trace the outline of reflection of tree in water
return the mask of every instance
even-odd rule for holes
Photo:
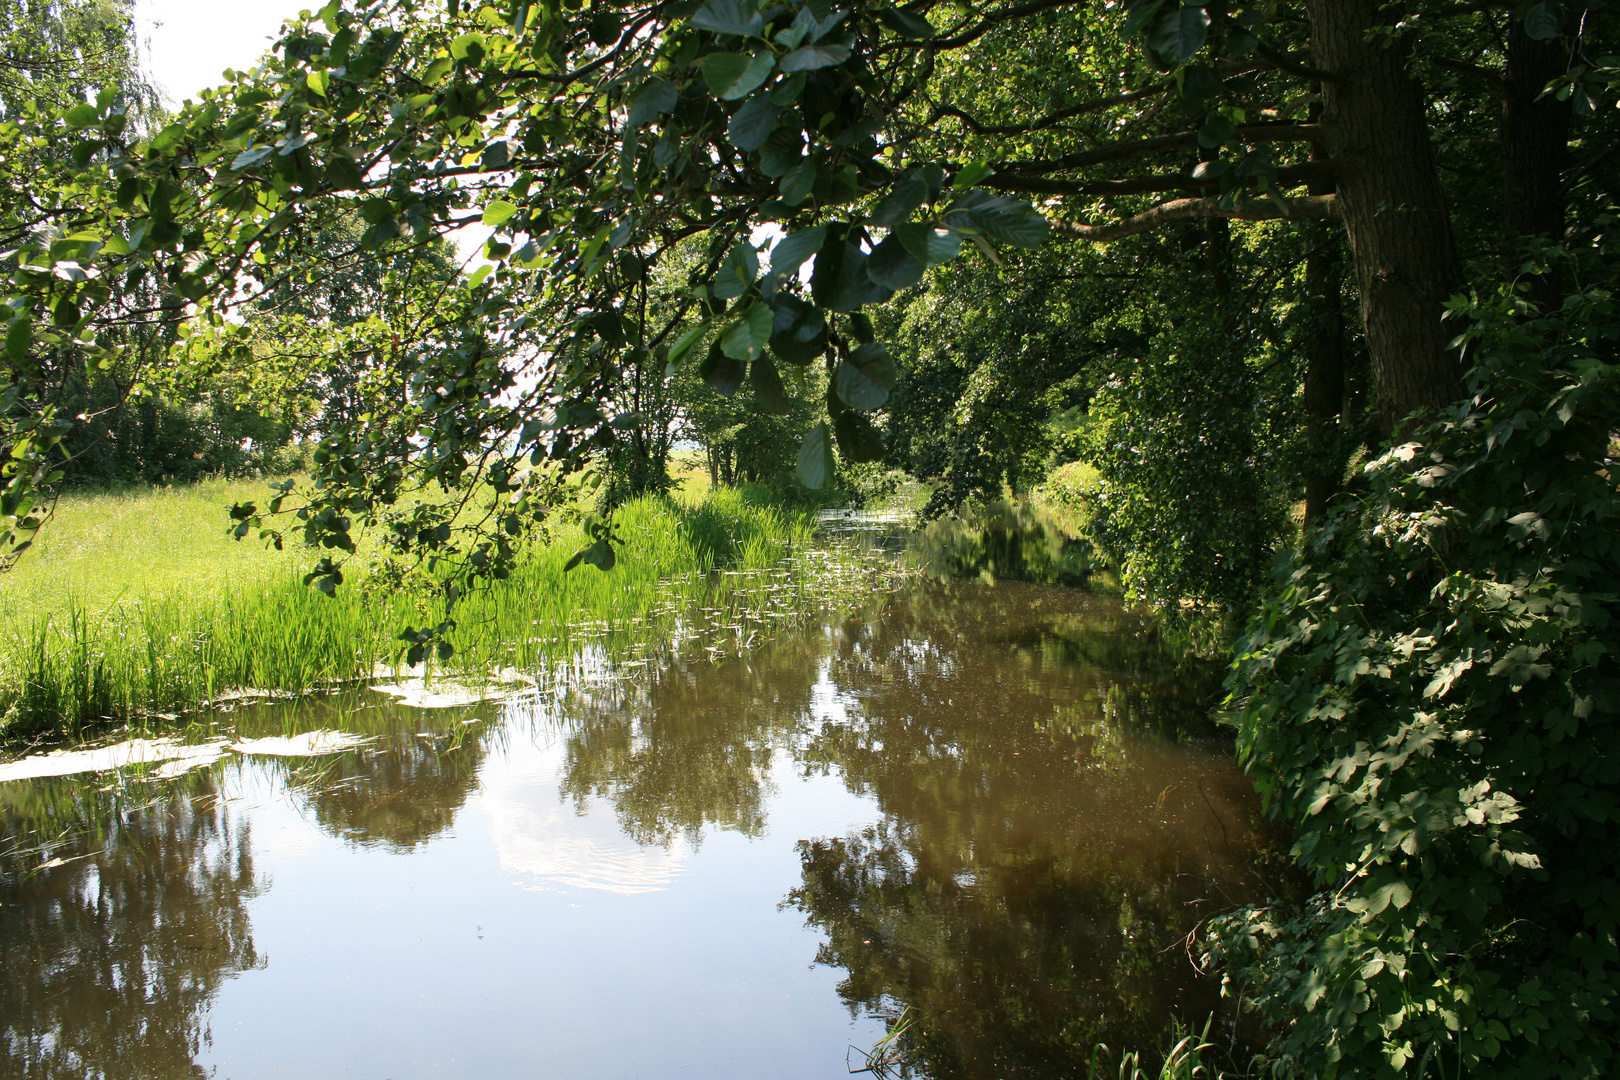
[[[378,845],[395,852],[407,852],[430,841],[450,828],[477,782],[478,771],[485,757],[484,732],[474,730],[458,741],[443,733],[414,733],[392,734],[364,749],[315,760],[291,770],[288,785],[303,790],[320,826],[333,835],[361,845]]]
[[[935,520],[912,538],[910,552],[931,574],[951,578],[990,578],[1054,584],[1084,584],[1090,575],[1102,568],[1102,561],[1089,541],[1068,531],[1056,518],[1022,504],[1000,503],[978,509],[967,509],[955,518]]]
[[[332,728],[372,738],[361,749],[306,759],[274,759],[266,766],[282,775],[288,787],[302,793],[323,831],[350,842],[405,853],[427,843],[451,827],[474,787],[487,751],[488,726],[476,723],[476,711],[458,708],[423,710],[378,700],[381,695],[367,692],[320,701],[263,707],[245,712],[238,722],[244,734],[281,734],[288,731]]]
[[[860,703],[812,739],[804,757],[819,767],[837,770],[851,789],[878,799],[885,822],[854,836],[801,843],[803,882],[787,899],[830,938],[817,959],[850,972],[839,990],[851,1007],[891,1012],[907,1004],[920,1016],[904,1041],[910,1064],[930,1077],[1080,1074],[1096,1041],[1148,1049],[1161,1044],[1171,1010],[1196,1021],[1219,1006],[1217,985],[1198,980],[1178,942],[1210,900],[1225,906],[1247,890],[1246,789],[1224,755],[1201,756],[1135,733],[1133,720],[1169,727],[1204,690],[1150,677],[1140,640],[1125,670],[1093,666],[1132,639],[1125,615],[1077,622],[1065,615],[1063,594],[1001,585],[976,604],[952,604],[937,593],[898,603],[889,618],[849,626],[829,670],[844,697]]]
[[[640,844],[669,844],[680,835],[697,844],[706,825],[757,836],[764,829],[764,801],[772,792],[769,776],[771,757],[807,721],[811,687],[816,683],[821,642],[813,636],[787,635],[743,659],[715,666],[670,661],[636,682],[617,682],[570,696],[562,707],[569,730],[562,792],[582,808],[592,795],[610,798],[625,832]]]
[[[0,859],[0,960],[7,975],[0,982],[0,1029],[7,1075],[46,1078],[178,1078],[205,1075],[193,1059],[208,1036],[202,1017],[224,978],[262,964],[254,949],[246,903],[262,888],[254,873],[249,833],[218,803],[215,775],[204,769],[156,788],[138,784],[111,793],[81,779],[19,781],[0,787],[0,824],[13,845]],[[40,837],[49,838],[48,855],[64,862],[41,869]],[[130,793],[145,793],[142,805]]]

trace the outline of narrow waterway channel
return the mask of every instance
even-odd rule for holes
[[[1045,584],[925,582],[873,600],[858,614],[781,633],[741,656],[672,655],[620,671],[605,668],[504,700],[426,708],[365,688],[306,702],[243,705],[190,736],[191,750],[148,746],[145,765],[0,782],[7,850],[0,858],[0,1075],[24,1077],[622,1077],[829,1078],[848,1075],[902,1015],[909,1024],[894,1075],[996,1079],[1083,1075],[1093,1044],[1151,1049],[1165,1044],[1171,1019],[1228,1030],[1216,979],[1198,977],[1181,942],[1199,919],[1257,893],[1253,793],[1208,722],[1209,674],[1159,651],[1149,624],[1107,597]]]

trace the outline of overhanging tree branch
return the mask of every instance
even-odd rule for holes
[[[1151,175],[1124,180],[1073,181],[1015,174],[996,174],[981,181],[981,186],[1009,192],[1055,195],[1128,195],[1208,189],[1214,184],[1212,180],[1201,180],[1185,173]],[[1336,176],[1338,172],[1337,163],[1328,159],[1278,169],[1273,179],[1279,187],[1287,187]]]
[[[1196,146],[1198,133],[1193,130],[1174,134],[1117,143],[1097,149],[1070,154],[1057,158],[1002,162],[998,167],[1000,171],[1022,173],[1044,173],[1079,168]],[[1322,124],[1302,124],[1269,124],[1247,125],[1236,129],[1237,138],[1244,143],[1313,141],[1328,142],[1331,132]]]
[[[1135,102],[1164,92],[1165,86],[1155,85],[1137,91],[1095,99],[1064,109],[1027,124],[985,125],[966,112],[952,105],[939,105],[932,111],[923,126],[930,127],[944,117],[955,117],[977,135],[1003,135],[1033,132],[1088,113]]]
[[[1093,242],[1106,243],[1151,230],[1180,221],[1210,219],[1255,221],[1283,219],[1292,220],[1338,220],[1341,213],[1337,197],[1332,194],[1273,200],[1249,200],[1226,206],[1217,198],[1189,198],[1172,200],[1124,220],[1097,225],[1061,221],[1053,222],[1054,229],[1064,235]]]

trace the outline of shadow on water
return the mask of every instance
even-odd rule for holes
[[[688,848],[695,867],[706,836],[726,832],[797,858],[797,879],[776,884],[777,915],[818,933],[816,952],[791,957],[837,971],[836,994],[851,1016],[915,1017],[898,1046],[906,1072],[935,1079],[1080,1076],[1095,1042],[1146,1049],[1164,1045],[1170,1019],[1229,1021],[1215,980],[1198,976],[1181,942],[1201,918],[1257,894],[1254,796],[1206,719],[1220,674],[1159,644],[1152,622],[1105,596],[1035,584],[929,581],[873,600],[859,616],[783,632],[741,658],[714,660],[701,649],[668,649],[633,671],[577,680],[505,708],[405,709],[363,689],[311,703],[246,706],[217,719],[221,730],[258,737],[332,728],[369,737],[360,747],[314,757],[227,758],[172,779],[98,775],[0,783],[0,810],[13,846],[0,860],[0,1025],[9,1076],[198,1077],[214,1043],[211,1010],[224,982],[264,970],[248,914],[272,884],[255,868],[252,801],[221,801],[224,788],[273,791],[347,850],[423,858],[429,850],[485,842],[454,825],[515,746],[539,739],[559,749],[555,796],[581,821],[605,803],[624,837],[648,850]],[[864,822],[840,832],[780,833],[771,822],[785,790],[831,781],[866,810]],[[723,923],[731,878],[680,878]],[[603,970],[642,963],[610,937],[593,944]],[[421,1031],[421,1055],[459,1038],[448,1016],[440,1031]],[[352,890],[398,887],[366,877],[374,863],[355,862]],[[773,1048],[764,1043],[724,1049],[768,1062]],[[1012,565],[1004,548],[962,565]],[[1054,549],[1020,541],[1018,559]],[[692,993],[707,994],[704,970],[692,971]],[[764,950],[739,929],[736,950]],[[344,1030],[306,1038],[356,1038]]]

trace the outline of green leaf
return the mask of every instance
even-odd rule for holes
[[[1531,6],[1524,16],[1524,30],[1527,36],[1536,40],[1550,40],[1559,36],[1562,26],[1560,5],[1549,2],[1540,2]]]
[[[954,176],[952,180],[952,187],[958,190],[966,190],[973,187],[991,174],[993,170],[989,164],[981,161],[968,164],[960,169]]]
[[[1236,128],[1231,119],[1220,112],[1212,112],[1198,133],[1197,139],[1199,146],[1208,149],[1216,149],[1236,140]]]
[[[691,26],[729,36],[757,36],[764,25],[762,17],[749,0],[708,0],[691,18]]]
[[[805,436],[797,460],[797,474],[804,486],[813,490],[823,487],[833,476],[836,468],[829,429],[827,423],[819,423]]]
[[[879,20],[890,29],[906,37],[916,39],[926,39],[935,36],[937,30],[923,16],[898,8],[880,10],[876,13]]]
[[[808,159],[789,170],[782,178],[779,184],[782,199],[788,206],[796,206],[802,203],[809,197],[817,180],[818,170],[814,163]]]
[[[778,117],[778,127],[767,140],[760,153],[759,168],[767,177],[778,178],[783,176],[802,160],[805,143],[802,131],[782,127]]]
[[[721,100],[735,100],[746,96],[762,84],[769,76],[775,64],[774,55],[767,50],[749,56],[738,53],[714,53],[701,58],[701,68],[711,93]]]
[[[669,365],[677,364],[706,333],[710,324],[706,322],[702,322],[687,331],[670,347],[667,358]]]
[[[920,260],[911,254],[897,235],[892,234],[872,251],[866,268],[872,280],[881,286],[899,291],[917,284],[922,280],[925,268]]]
[[[775,311],[767,304],[757,301],[750,304],[722,332],[719,340],[723,350],[736,359],[749,360],[761,355],[773,329]]]
[[[71,128],[80,129],[94,125],[99,120],[99,112],[93,104],[84,103],[74,107],[65,114],[64,119]]]
[[[835,312],[853,312],[867,304],[885,302],[893,296],[893,290],[879,284],[869,276],[869,256],[852,245],[846,251],[844,269],[839,290],[831,306]]]
[[[773,325],[773,312],[767,305],[756,303],[748,308],[744,315],[729,326],[722,334],[719,343],[723,352],[728,356],[738,360],[751,361],[763,354],[764,349],[771,336]]]
[[[480,168],[486,171],[500,171],[506,168],[510,160],[510,151],[509,144],[504,140],[496,140],[488,144],[481,155]]]
[[[433,60],[422,77],[423,82],[429,85],[435,85],[453,70],[454,64],[453,60],[447,56],[441,56]]]
[[[776,128],[780,109],[766,98],[760,97],[745,103],[732,117],[727,130],[728,137],[734,146],[746,153],[760,149]]]
[[[783,415],[791,411],[791,403],[778,371],[768,356],[761,355],[749,363],[749,382],[756,400],[764,412],[774,415]]]
[[[908,220],[918,207],[929,199],[929,187],[925,180],[916,174],[902,179],[874,208],[870,217],[871,224],[882,227],[892,227]]]
[[[5,348],[7,356],[14,360],[23,359],[32,342],[32,321],[28,313],[20,312],[11,319],[5,339]]]
[[[449,47],[450,54],[457,59],[463,59],[475,64],[480,62],[485,54],[484,40],[481,35],[475,33],[461,36],[452,41]]]
[[[770,274],[780,281],[796,274],[803,263],[816,254],[825,243],[827,229],[823,226],[816,226],[787,235],[775,245],[770,254]]]
[[[860,345],[839,365],[834,374],[834,386],[839,398],[851,408],[863,412],[878,408],[885,402],[896,384],[898,376],[895,364],[884,346],[878,343]]]
[[[925,223],[907,223],[896,227],[894,233],[909,252],[926,266],[933,266],[953,259],[959,254],[963,236],[954,230]]]
[[[1127,18],[1121,32],[1122,39],[1128,40],[1139,32],[1158,15],[1166,0],[1132,0]]]
[[[780,358],[789,363],[802,366],[811,362],[824,353],[828,343],[828,332],[825,318],[818,309],[794,295],[784,291],[776,294],[772,301],[774,315],[770,348]]]
[[[851,52],[848,47],[840,44],[803,46],[782,57],[781,70],[785,73],[816,70],[841,64],[850,58]]]
[[[611,543],[607,538],[603,537],[588,547],[583,554],[583,561],[605,572],[613,569],[616,564],[616,553]]]
[[[482,219],[483,224],[493,227],[498,227],[503,225],[517,213],[518,206],[504,200],[497,200],[486,207]]]
[[[1149,39],[1149,45],[1171,64],[1179,64],[1191,59],[1203,47],[1211,20],[1207,10],[1201,7],[1178,6],[1164,15],[1155,25]]]
[[[833,418],[833,427],[839,452],[847,460],[854,463],[862,463],[880,460],[884,452],[884,443],[881,433],[868,417],[856,412],[843,412]]]
[[[720,342],[716,340],[698,370],[701,379],[724,397],[732,397],[743,383],[747,369],[742,361],[725,353]]]
[[[1039,247],[1050,235],[1050,223],[1031,204],[1003,196],[994,196],[974,207],[969,213],[970,220],[983,234],[996,241],[1026,248]]]
[[[357,163],[351,158],[344,156],[334,156],[326,162],[326,179],[328,188],[333,191],[356,190],[363,185],[363,177]]]
[[[384,219],[371,227],[362,235],[360,242],[361,247],[366,250],[377,250],[400,234],[400,230],[397,218],[390,217]]]
[[[240,171],[252,166],[272,153],[274,148],[270,146],[249,147],[234,158],[230,167],[232,171]]]
[[[589,24],[588,33],[593,43],[604,48],[614,45],[621,36],[624,24],[614,12],[605,8],[596,11]]]
[[[649,78],[642,83],[630,97],[628,110],[627,125],[630,129],[638,129],[652,123],[660,116],[671,111],[678,102],[678,90],[674,83],[660,78]]]
[[[330,80],[330,73],[325,70],[310,71],[305,79],[306,84],[312,91],[323,99],[327,97]]]
[[[757,251],[745,240],[739,242],[731,249],[712,286],[714,295],[721,299],[732,299],[744,295],[752,286],[758,275],[759,265]]]
[[[1404,909],[1411,900],[1412,894],[1410,887],[1403,882],[1395,881],[1384,885],[1373,892],[1367,899],[1367,907],[1363,917],[1364,922],[1392,905],[1398,909]]]

